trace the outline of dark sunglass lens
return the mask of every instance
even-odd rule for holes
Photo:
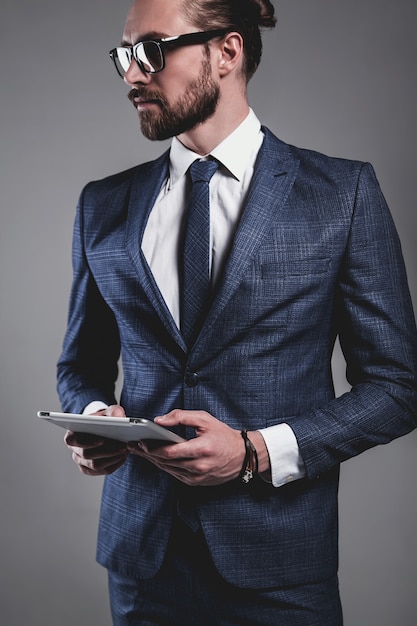
[[[136,52],[138,56],[138,60],[143,67],[144,71],[150,73],[155,73],[159,71],[163,68],[163,61],[162,52],[159,46],[156,42],[151,41],[147,41],[142,43],[138,48]]]

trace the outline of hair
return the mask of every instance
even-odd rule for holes
[[[262,51],[261,29],[274,27],[276,23],[273,4],[269,0],[184,0],[182,8],[184,14],[188,20],[202,30],[229,29],[240,33],[244,42],[244,60],[243,71],[248,82],[252,77],[260,62]]]

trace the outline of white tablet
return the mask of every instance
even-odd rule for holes
[[[97,435],[103,437],[126,442],[131,441],[138,441],[144,439],[160,440],[169,443],[179,443],[185,441],[182,437],[171,431],[154,423],[153,421],[142,418],[100,416],[74,414],[45,411],[40,411],[36,414],[44,420],[55,424],[67,430]]]

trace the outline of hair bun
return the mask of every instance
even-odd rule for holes
[[[255,12],[256,10],[258,26],[266,28],[272,28],[276,25],[275,11],[274,7],[270,1],[271,0],[250,0],[250,4],[252,4]]]

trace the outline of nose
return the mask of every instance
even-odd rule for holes
[[[129,67],[124,76],[124,80],[127,85],[131,87],[137,84],[148,84],[151,80],[151,74],[143,71],[135,59],[132,59]]]

